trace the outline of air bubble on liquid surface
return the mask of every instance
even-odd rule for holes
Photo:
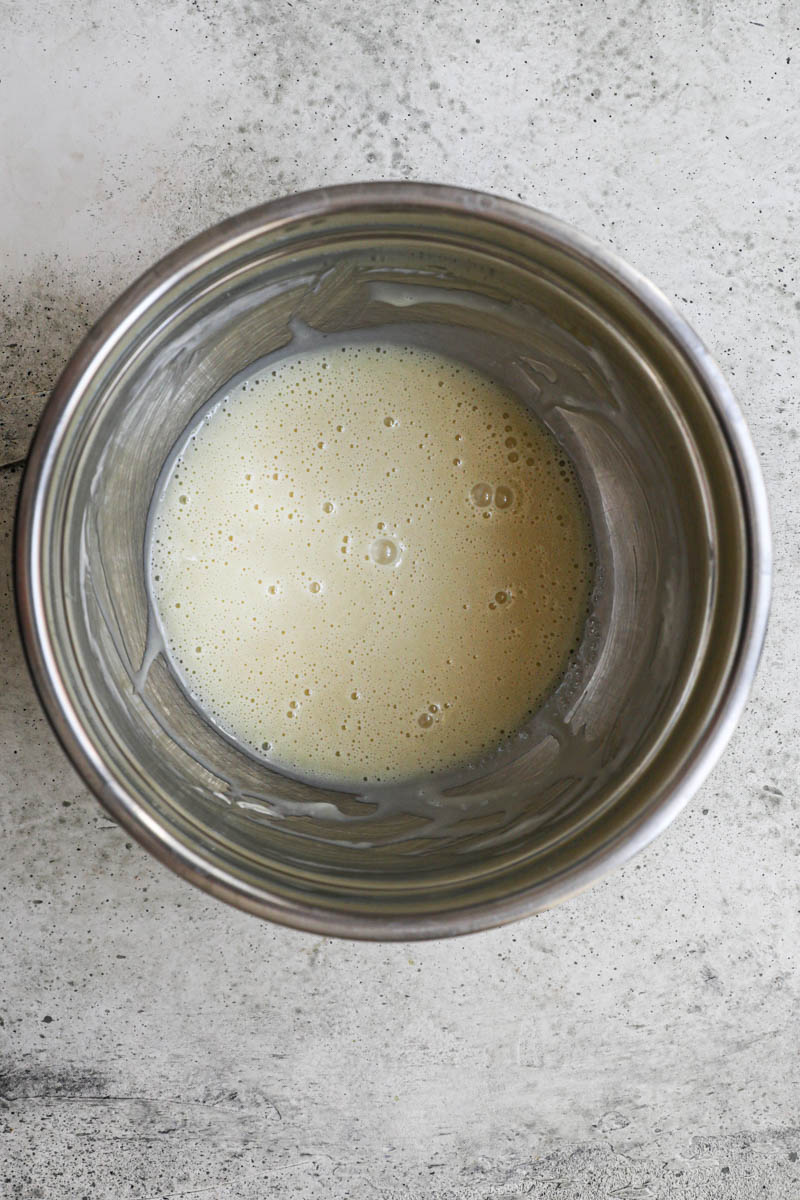
[[[397,543],[393,539],[385,537],[381,537],[374,540],[370,547],[369,555],[373,562],[382,566],[392,566],[399,562],[400,554],[400,549]]]
[[[492,501],[493,493],[492,489],[488,484],[480,483],[474,486],[471,491],[471,498],[476,507],[480,508],[484,508],[490,505]]]
[[[322,509],[323,513],[328,514],[332,514],[335,510],[335,504],[331,501],[325,501],[322,505]]]
[[[514,496],[512,490],[508,487],[502,485],[495,488],[494,498],[495,506],[499,509],[506,509],[510,507],[513,502]]]

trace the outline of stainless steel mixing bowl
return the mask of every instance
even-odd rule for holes
[[[462,933],[508,921],[561,901],[637,851],[677,814],[717,760],[742,709],[764,637],[769,597],[770,543],[766,500],[758,463],[739,409],[704,346],[662,295],[630,267],[552,218],[497,197],[444,187],[393,183],[339,187],[299,195],[246,212],[197,237],[149,270],[102,318],[70,361],[44,413],[24,481],[18,521],[18,604],[27,653],[44,705],[72,760],[109,812],[158,858],[203,889],[254,914],[324,934],[403,939]],[[205,719],[177,683],[152,634],[144,551],[149,503],[166,455],[193,415],[232,375],[311,330],[316,338],[355,334],[416,340],[471,361],[513,387],[561,440],[577,467],[591,513],[598,575],[583,644],[561,683],[524,731],[458,779],[421,782],[361,797],[287,778],[244,751]]]

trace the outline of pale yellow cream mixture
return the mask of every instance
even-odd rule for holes
[[[279,767],[333,783],[354,784],[410,778],[460,766],[491,750],[523,724],[562,675],[585,621],[592,572],[590,531],[574,471],[557,442],[507,389],[462,363],[413,347],[362,344],[307,352],[255,372],[208,412],[183,449],[155,504],[151,549],[152,590],[170,656],[194,697],[228,732]]]

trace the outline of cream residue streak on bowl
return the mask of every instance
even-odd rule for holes
[[[415,347],[362,344],[306,352],[258,370],[206,412],[179,454],[153,509],[150,583],[170,656],[193,697],[229,733],[277,766],[334,784],[393,781],[451,769],[484,754],[519,729],[562,675],[585,621],[592,570],[591,541],[585,509],[572,467],[556,441],[507,389],[463,363]]]

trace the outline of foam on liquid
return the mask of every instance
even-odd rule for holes
[[[506,389],[464,364],[416,347],[361,345],[303,353],[255,373],[207,411],[183,448],[154,507],[151,543],[151,586],[170,655],[192,695],[229,733],[280,767],[342,784],[397,780],[457,767],[490,750],[522,725],[563,673],[585,619],[592,564],[588,523],[572,467],[551,435]]]

